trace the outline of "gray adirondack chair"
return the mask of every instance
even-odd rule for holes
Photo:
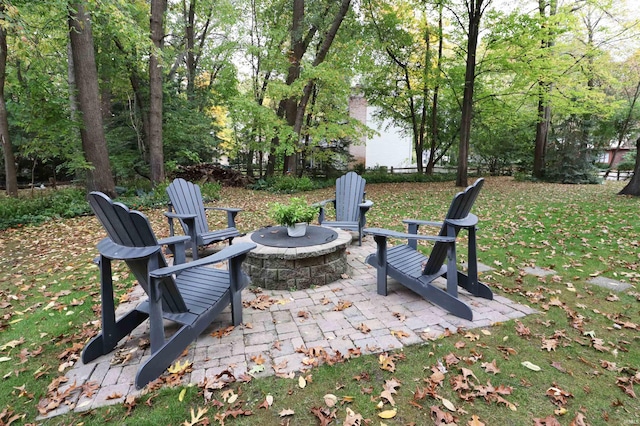
[[[408,233],[397,232],[378,228],[365,228],[363,232],[373,235],[377,245],[377,252],[368,256],[365,262],[377,268],[377,293],[387,296],[387,276],[396,279],[399,283],[455,315],[471,321],[474,317],[471,308],[458,298],[458,286],[463,287],[475,296],[493,300],[493,295],[489,287],[478,281],[477,272],[476,227],[479,218],[470,212],[484,182],[479,178],[475,183],[456,195],[443,222],[435,222],[419,220],[403,220],[408,226]],[[468,248],[468,263],[467,274],[457,268],[456,254],[456,239],[460,229],[466,229],[469,235]],[[417,248],[417,240],[427,240],[435,243],[429,257],[424,256]],[[418,234],[419,226],[440,226],[439,235],[426,235]],[[407,244],[387,248],[387,238],[407,239]],[[432,283],[439,277],[446,277],[446,290],[442,289]]]
[[[135,381],[136,387],[140,388],[160,376],[194,339],[198,337],[227,306],[231,306],[233,325],[239,325],[242,320],[241,290],[250,282],[241,269],[241,264],[247,253],[256,246],[252,243],[243,243],[228,247],[214,255],[195,261],[168,267],[162,252],[160,242],[167,242],[173,245],[173,250],[180,251],[178,245],[190,240],[185,236],[172,237],[166,241],[157,241],[147,218],[140,212],[128,209],[125,205],[113,201],[103,193],[93,192],[88,196],[91,207],[109,236],[98,243],[102,307],[102,331],[87,344],[82,353],[82,362],[87,363],[112,351],[120,340],[149,318],[151,353],[138,370]],[[147,295],[147,299],[116,320],[111,265],[113,260],[124,260]],[[170,320],[180,327],[169,338],[165,337],[163,320]],[[219,269],[205,266],[228,260],[229,268]]]
[[[178,177],[169,185],[166,190],[170,200],[168,211],[164,214],[168,218],[170,235],[174,236],[174,219],[178,219],[186,236],[190,236],[193,260],[198,260],[198,247],[227,240],[231,243],[233,238],[241,235],[235,226],[235,217],[242,209],[221,207],[205,207],[199,186]],[[207,210],[219,210],[227,212],[227,228],[216,230],[209,230],[206,213]]]
[[[366,194],[365,191],[366,180],[354,172],[349,172],[336,180],[336,193],[335,198],[322,201],[317,204],[320,208],[318,221],[320,225],[331,227],[339,228],[351,231],[358,232],[358,240],[360,246],[362,243],[363,229],[366,223],[366,212],[373,206],[373,202],[365,199]],[[332,203],[335,209],[336,221],[327,221],[326,218],[325,208],[328,203]]]

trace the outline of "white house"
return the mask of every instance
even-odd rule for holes
[[[413,151],[411,137],[387,120],[381,121],[374,117],[377,107],[368,106],[365,98],[361,95],[352,95],[349,101],[349,113],[352,118],[356,118],[368,127],[375,131],[375,135],[369,139],[364,135],[357,144],[352,144],[349,149],[350,154],[354,157],[354,163],[364,163],[367,169],[379,166],[398,168],[415,167],[416,163]]]

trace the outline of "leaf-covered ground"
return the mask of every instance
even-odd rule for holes
[[[495,268],[481,277],[498,293],[535,307],[541,314],[480,330],[450,330],[447,336],[401,352],[370,356],[339,357],[310,351],[308,356],[321,364],[302,375],[256,379],[226,375],[186,388],[154,390],[144,397],[78,417],[66,416],[49,420],[49,424],[243,424],[371,424],[558,425],[639,424],[640,346],[640,294],[637,288],[640,275],[640,199],[616,196],[623,184],[611,182],[593,187],[522,183],[509,178],[489,178],[473,211],[481,220],[478,231],[480,261]],[[3,231],[0,235],[0,393],[0,425],[35,422],[40,400],[62,403],[63,373],[78,357],[84,341],[98,329],[99,300],[97,270],[91,262],[96,253],[95,245],[104,235],[94,218],[86,217]],[[402,229],[402,218],[441,219],[456,189],[449,183],[368,185],[366,195],[376,203],[367,216],[368,226]],[[224,187],[220,204],[245,209],[238,217],[238,229],[247,232],[270,223],[266,205],[291,197]],[[633,286],[619,293],[588,283],[596,277],[619,280]],[[126,269],[116,269],[119,296],[124,299],[133,284]],[[160,210],[146,212],[160,237],[169,232]],[[331,197],[331,188],[297,195],[313,202]],[[555,271],[543,278],[525,273],[528,266]],[[210,219],[210,227],[221,227],[225,219],[222,215]],[[178,365],[174,374],[179,374],[188,366]]]

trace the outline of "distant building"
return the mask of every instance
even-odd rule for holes
[[[616,151],[615,147],[611,147],[604,151],[604,152],[600,157],[598,161],[602,163],[610,164],[611,158],[614,158],[611,168],[616,169],[619,163],[623,161],[624,156],[631,150],[627,145],[623,145]]]
[[[397,168],[416,167],[411,138],[405,131],[393,125],[389,120],[381,121],[375,118],[376,107],[368,106],[366,99],[361,94],[350,96],[349,105],[349,111],[350,117],[357,119],[377,133],[370,140],[363,135],[357,144],[351,144],[348,151],[354,158],[351,167],[355,164],[364,164],[366,168],[372,168],[380,166]]]

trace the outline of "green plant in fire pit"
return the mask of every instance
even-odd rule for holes
[[[307,204],[307,203],[303,198],[292,197],[288,203],[274,203],[270,208],[270,215],[275,222],[283,226],[291,227],[298,223],[310,223],[319,212],[319,208]]]

